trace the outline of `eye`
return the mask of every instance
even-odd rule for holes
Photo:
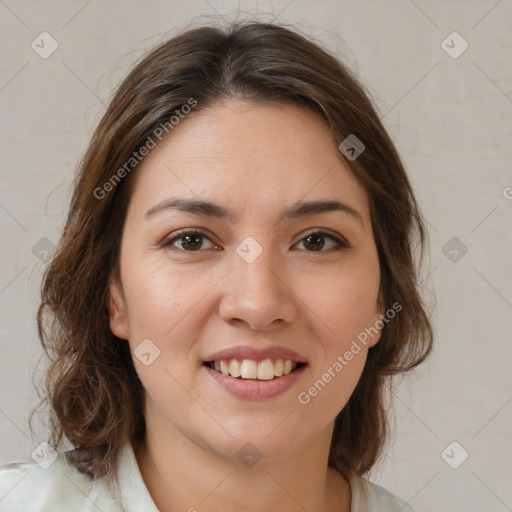
[[[172,238],[164,242],[162,245],[166,247],[180,249],[186,252],[199,252],[203,246],[203,240],[208,240],[212,246],[207,248],[213,248],[217,247],[211,241],[205,234],[198,231],[183,231]],[[175,242],[178,242],[179,247],[175,246]]]
[[[308,234],[297,243],[304,243],[304,245],[307,249],[307,252],[329,252],[329,250],[341,250],[350,248],[351,246],[345,239],[323,231],[315,231]],[[325,246],[325,239],[329,239],[333,245],[326,250],[322,250]]]
[[[190,231],[182,231],[170,239],[163,242],[162,246],[187,252],[199,252],[203,249],[214,248],[220,248],[214,244],[207,235],[199,231]],[[304,243],[307,252],[329,252],[329,250],[341,250],[350,248],[352,246],[343,238],[321,230],[310,232],[297,243]],[[325,239],[331,241],[331,246],[324,250],[326,246]],[[210,243],[210,247],[204,247],[204,239]]]

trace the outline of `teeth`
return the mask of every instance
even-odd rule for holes
[[[264,360],[258,363],[258,372],[257,376],[259,380],[272,380],[274,377],[274,363],[269,359]]]
[[[259,362],[252,360],[244,359],[241,361],[235,358],[230,360],[215,361],[212,366],[216,371],[225,375],[229,375],[235,378],[269,380],[289,374],[297,368],[297,363],[290,360],[286,360],[278,359],[274,361],[269,358]]]
[[[241,366],[240,362],[236,359],[232,359],[229,364],[229,372],[232,377],[237,377],[241,376]]]
[[[278,359],[275,364],[274,367],[274,375],[277,377],[282,376],[284,372],[284,362],[282,359]]]
[[[242,362],[241,367],[241,377],[245,379],[253,379],[257,378],[258,374],[257,364],[256,362],[252,360],[248,360],[244,359]]]

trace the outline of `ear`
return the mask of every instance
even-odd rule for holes
[[[129,333],[124,295],[122,288],[117,279],[112,277],[109,281],[109,285],[107,297],[107,307],[109,315],[110,329],[114,335],[122,339],[129,340]]]
[[[381,331],[384,326],[386,322],[383,320],[384,316],[384,311],[383,302],[380,296],[376,303],[371,318],[369,330],[371,334],[368,341],[368,346],[371,347],[375,346],[377,344],[381,337],[382,332]]]

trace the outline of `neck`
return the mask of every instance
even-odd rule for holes
[[[350,485],[336,470],[327,467],[332,427],[299,452],[279,460],[261,460],[251,467],[246,467],[237,460],[233,460],[206,447],[201,446],[166,423],[165,433],[155,425],[146,424],[146,444],[133,447],[141,474],[150,494],[160,512],[197,511],[205,512],[222,510],[228,512],[243,510],[249,512],[258,512],[262,510],[277,510],[284,512],[303,510],[310,512],[350,512]]]

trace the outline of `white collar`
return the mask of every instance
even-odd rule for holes
[[[117,484],[118,488],[116,492],[121,503],[126,512],[159,512],[146,486],[141,474],[131,443],[126,443],[120,455],[117,475],[118,479]]]

